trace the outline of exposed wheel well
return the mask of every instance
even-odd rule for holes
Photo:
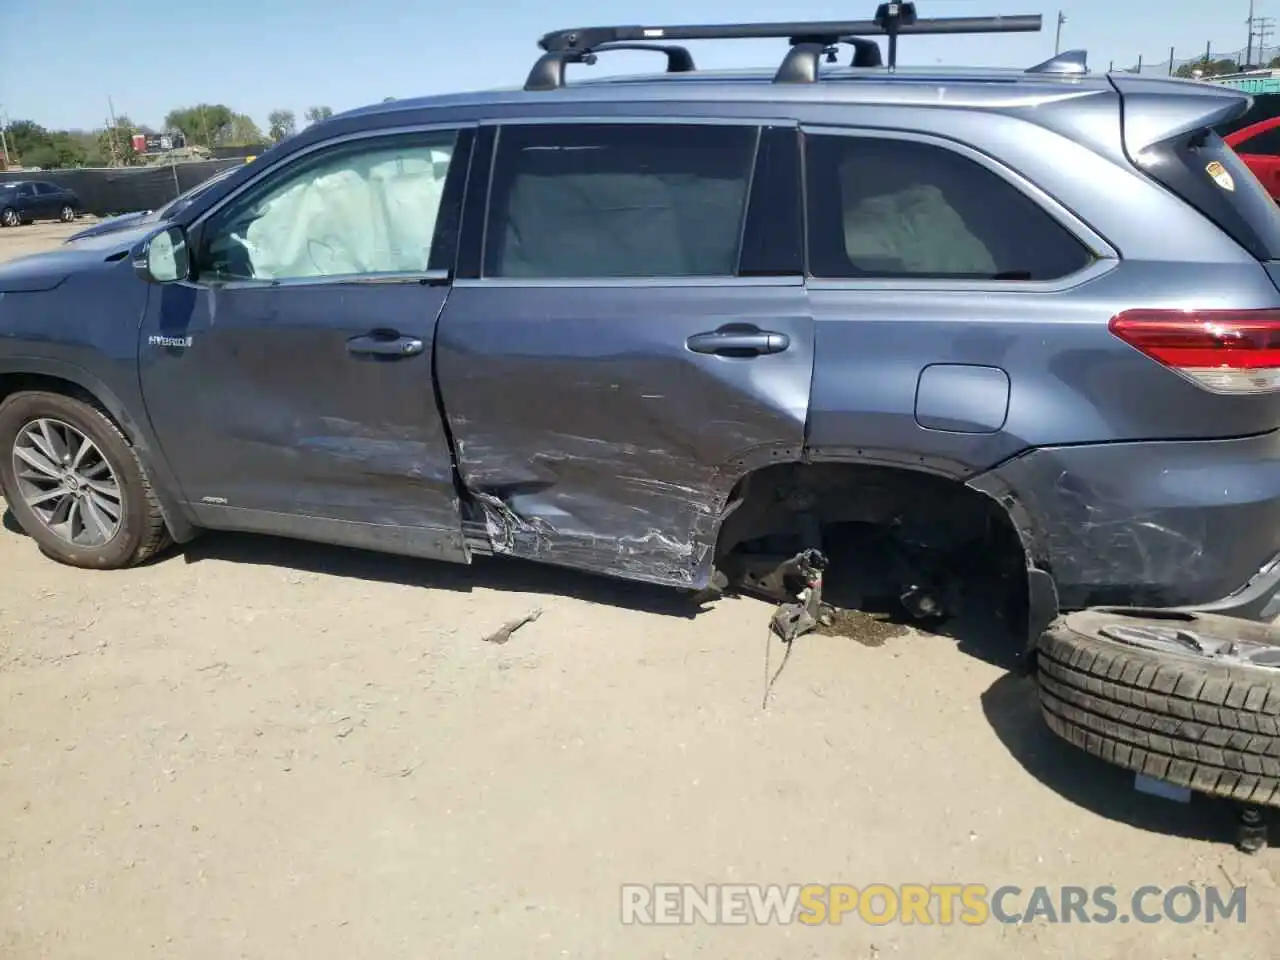
[[[733,490],[717,536],[715,566],[729,586],[754,586],[749,569],[768,565],[767,557],[788,557],[805,548],[820,547],[832,561],[830,579],[854,568],[873,570],[884,588],[901,598],[911,588],[932,593],[941,608],[951,613],[975,576],[998,576],[1022,601],[1018,615],[1022,615],[1027,592],[1027,558],[1018,532],[1004,507],[992,497],[952,479],[904,468],[839,463],[785,463],[766,466],[744,477]]]
[[[54,376],[39,374],[15,373],[0,374],[0,403],[17,392],[38,390],[68,396],[98,406],[115,422],[115,419],[93,393],[75,382]],[[123,428],[122,424],[116,423],[117,427]]]

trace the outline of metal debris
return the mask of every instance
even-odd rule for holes
[[[522,627],[538,619],[542,614],[542,608],[535,609],[521,617],[509,621],[496,631],[482,638],[483,642],[501,645],[507,643],[513,633]]]

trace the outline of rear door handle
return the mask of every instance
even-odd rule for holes
[[[347,349],[349,353],[360,356],[407,357],[421,354],[425,348],[422,339],[391,335],[366,334],[347,340]]]
[[[687,348],[695,353],[734,356],[751,356],[781,353],[790,347],[790,337],[784,333],[760,330],[752,326],[740,325],[727,325],[716,330],[692,335],[686,341]]]

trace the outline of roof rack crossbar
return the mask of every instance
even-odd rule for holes
[[[647,50],[658,41],[738,39],[788,39],[792,46],[774,78],[776,82],[815,82],[821,57],[832,55],[832,49],[841,42],[855,46],[854,66],[883,66],[878,45],[862,38],[888,36],[888,69],[896,68],[898,36],[906,35],[946,35],[1039,32],[1042,28],[1042,16],[1034,15],[918,19],[913,1],[899,0],[879,4],[873,20],[747,23],[739,24],[655,26],[604,26],[564,29],[546,33],[538,42],[544,52],[525,83],[528,90],[552,89],[563,85],[565,62],[594,62],[594,54],[610,48],[625,49],[619,44],[640,45]],[[668,54],[669,72],[683,72],[672,65],[677,62]]]
[[[695,63],[687,48],[675,45],[618,41],[603,43],[589,49],[565,49],[548,51],[538,59],[527,78],[524,88],[527,92],[554,89],[564,86],[566,65],[570,63],[594,64],[598,53],[620,50],[641,51],[663,53],[667,58],[667,73],[690,72],[695,71]]]
[[[546,33],[539,41],[539,47],[545,51],[570,50],[590,50],[611,42],[636,41],[644,42],[731,39],[784,39],[794,37],[867,37],[888,35],[888,31],[875,20],[856,21],[826,21],[664,26],[605,26],[565,29]],[[943,35],[1036,32],[1042,30],[1042,16],[1031,15],[918,19],[909,24],[902,23],[897,31],[902,35]]]

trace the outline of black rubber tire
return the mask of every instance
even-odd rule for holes
[[[39,391],[22,391],[11,395],[0,406],[0,490],[18,523],[48,557],[72,566],[99,569],[118,569],[141,564],[171,543],[161,509],[142,465],[127,438],[105,412],[94,404],[64,395]],[[66,421],[91,439],[107,458],[122,488],[122,524],[113,538],[99,547],[81,547],[70,544],[53,533],[18,494],[12,450],[16,437],[24,425],[41,416]]]
[[[1271,626],[1228,617],[1189,613],[1184,624],[1170,623],[1169,616],[1128,618],[1105,610],[1089,610],[1059,618],[1038,640],[1036,663],[1042,713],[1051,730],[1068,742],[1114,765],[1195,791],[1257,805],[1280,806],[1280,669],[1216,660],[1200,653],[1153,650],[1105,637],[1099,630],[1117,623],[1184,626],[1209,636],[1240,639],[1280,648],[1280,631]]]
[[[8,223],[9,215],[13,213],[12,208],[6,208],[0,211],[0,227],[20,226],[22,222],[20,216],[12,223]]]
[[[75,220],[76,216],[74,208],[69,205],[64,205],[61,209],[59,215],[60,222],[69,223]]]

